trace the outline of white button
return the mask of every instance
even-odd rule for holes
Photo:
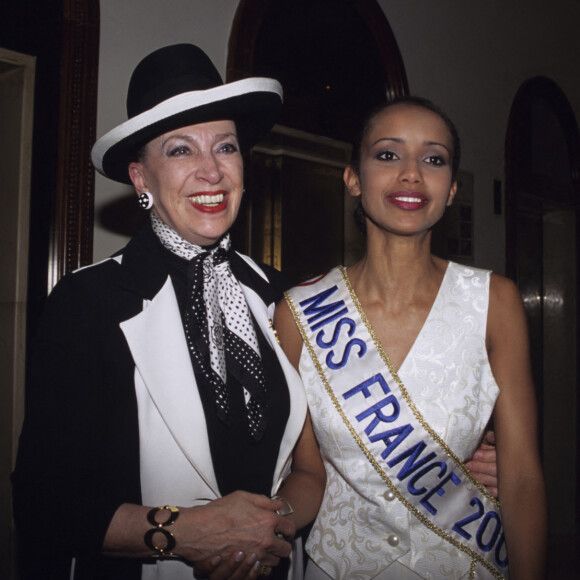
[[[399,538],[397,535],[393,534],[392,534],[387,537],[387,541],[390,545],[394,547],[398,546],[399,542]]]
[[[395,499],[395,495],[393,491],[389,490],[388,491],[384,493],[384,498],[388,501],[392,501]]]

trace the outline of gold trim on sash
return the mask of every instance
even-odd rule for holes
[[[423,417],[413,402],[405,387],[370,323],[353,289],[347,274],[343,266],[338,267],[348,290],[351,298],[357,309],[360,316],[373,340],[374,344],[397,384],[404,398],[416,419],[429,434],[453,461],[457,467],[461,470],[471,483],[499,509],[500,507],[500,502],[488,492],[486,488],[477,480],[473,476],[466,466],[437,434]]]
[[[374,456],[369,450],[349,420],[328,381],[323,368],[319,361],[314,348],[300,318],[300,314],[294,303],[290,291],[286,291],[284,295],[301,336],[325,389],[338,413],[359,447],[390,490],[405,507],[424,525],[443,539],[472,558],[470,565],[469,579],[475,578],[476,565],[478,561],[498,580],[506,578],[500,574],[496,568],[479,554],[437,526],[408,501],[391,480]],[[477,489],[499,509],[499,501],[490,494],[471,474],[465,465],[429,425],[415,406],[372,327],[351,285],[344,267],[339,265],[338,269],[348,290],[350,296],[373,341],[374,345],[395,381],[409,408],[419,423]]]

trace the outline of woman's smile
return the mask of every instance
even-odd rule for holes
[[[388,194],[387,199],[390,203],[399,208],[406,211],[414,211],[419,210],[426,206],[429,202],[428,197],[423,194],[416,192],[400,191],[389,195]]]
[[[227,205],[227,193],[224,189],[219,191],[211,192],[199,192],[190,196],[188,198],[194,207],[199,211],[209,213],[218,213],[226,209]]]

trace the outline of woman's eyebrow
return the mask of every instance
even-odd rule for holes
[[[435,141],[425,141],[424,144],[428,146],[433,146],[433,145],[442,147],[442,148],[446,149],[449,153],[451,152],[449,147],[443,143]]]
[[[373,146],[382,141],[392,141],[397,143],[401,143],[401,144],[405,142],[405,140],[401,138],[389,137],[381,137],[371,144],[371,146]]]
[[[371,147],[374,146],[382,141],[388,141],[397,143],[401,144],[405,143],[405,139],[401,138],[391,137],[381,137],[371,144]],[[450,150],[448,146],[440,142],[436,141],[424,141],[423,144],[427,146],[439,146],[447,150],[450,154]]]

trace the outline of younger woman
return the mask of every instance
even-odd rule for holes
[[[492,273],[443,260],[431,253],[431,232],[456,194],[460,144],[454,127],[447,117],[428,100],[405,98],[388,104],[372,114],[366,123],[352,163],[343,176],[350,196],[359,197],[366,233],[366,256],[350,268],[339,268],[291,290],[276,311],[276,326],[283,348],[304,379],[313,424],[327,472],[326,494],[306,547],[311,558],[307,579],[504,578],[517,578],[542,578],[545,564],[546,511],[543,480],[537,445],[536,406],[530,368],[525,317],[519,293],[512,281]],[[492,414],[496,433],[500,507],[463,464],[474,453]]]

